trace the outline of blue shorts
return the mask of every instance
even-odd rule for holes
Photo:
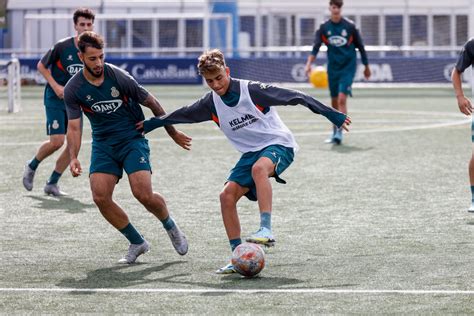
[[[45,107],[46,113],[46,131],[47,135],[65,135],[67,131],[68,121],[66,110],[63,105],[63,108],[53,107]]]
[[[113,146],[97,142],[93,142],[91,155],[90,174],[95,173],[104,173],[116,175],[120,179],[123,174],[123,169],[128,174],[143,170],[147,170],[151,172],[151,165],[149,160],[150,154],[150,149],[148,145],[148,141],[144,138],[137,138],[125,143]]]
[[[235,166],[230,172],[230,174],[227,180],[235,182],[241,186],[249,189],[249,191],[245,194],[248,199],[253,201],[257,201],[257,196],[256,187],[252,175],[252,167],[259,158],[264,157],[270,158],[275,165],[275,172],[274,176],[277,182],[282,183],[287,183],[278,176],[290,166],[294,158],[294,152],[293,148],[289,148],[281,145],[271,145],[257,152],[250,152],[243,154]]]
[[[331,98],[337,98],[339,93],[342,93],[346,95],[352,96],[352,85],[355,74],[356,68],[351,66],[343,69],[337,70],[328,70],[328,78],[330,94]]]

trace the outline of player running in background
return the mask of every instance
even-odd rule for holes
[[[323,42],[327,47],[327,70],[332,107],[343,113],[347,114],[347,95],[352,96],[352,85],[356,70],[357,63],[356,48],[360,51],[362,62],[365,66],[364,73],[365,78],[369,79],[371,72],[368,63],[367,55],[359,32],[353,22],[345,18],[341,15],[343,0],[331,0],[329,3],[329,10],[332,16],[326,22],[322,23],[316,32],[314,45],[311,54],[308,56],[305,68],[308,77],[311,71],[312,65],[315,61],[320,48]],[[342,129],[333,126],[333,132],[330,138],[326,142],[330,143],[341,144],[343,137]]]
[[[76,31],[76,36],[72,37],[68,37],[57,42],[42,58],[37,65],[37,69],[47,81],[44,94],[44,104],[46,112],[46,131],[50,138],[39,146],[35,155],[24,167],[23,184],[27,191],[32,191],[35,173],[39,165],[43,160],[57,151],[63,146],[67,129],[67,116],[63,99],[65,85],[72,76],[82,68],[82,63],[79,58],[77,45],[78,37],[82,32],[92,30],[95,16],[92,10],[85,8],[80,8],[75,11],[73,15],[74,27]],[[44,192],[49,195],[58,196],[67,195],[63,192],[61,192],[58,186],[58,182],[62,174],[69,164],[70,158],[67,148],[64,148],[57,160],[54,169],[44,188]]]
[[[92,32],[84,32],[79,37],[78,45],[84,68],[75,75],[67,84],[64,91],[64,98],[69,121],[67,135],[68,147],[71,159],[70,170],[75,178],[83,172],[78,157],[81,141],[81,114],[84,113],[90,121],[92,132],[92,148],[90,168],[90,183],[93,199],[105,219],[128,239],[130,243],[128,253],[118,262],[132,264],[138,256],[150,250],[149,244],[130,222],[126,213],[112,198],[114,189],[123,173],[123,169],[127,173],[133,195],[144,207],[161,221],[176,251],[181,255],[187,254],[188,246],[186,238],[170,215],[164,198],[158,192],[153,192],[151,179],[150,150],[147,141],[140,132],[136,130],[135,124],[143,120],[144,115],[140,104],[151,109],[154,115],[162,115],[166,113],[157,100],[127,73],[119,68],[104,62],[104,43],[101,36]],[[191,143],[191,138],[171,126],[166,128],[169,135],[178,145],[189,150]]]
[[[286,183],[280,177],[281,173],[292,164],[297,145],[293,135],[281,119],[273,106],[302,104],[315,113],[323,115],[337,126],[347,130],[350,120],[346,115],[326,106],[313,98],[301,92],[277,87],[257,82],[251,82],[230,77],[230,69],[226,66],[223,54],[218,50],[210,50],[199,57],[198,70],[212,91],[190,106],[183,107],[165,116],[152,118],[136,125],[146,133],[158,127],[181,123],[195,123],[213,120],[219,127],[232,144],[243,155],[231,171],[220,195],[221,213],[232,252],[241,242],[241,228],[237,210],[237,202],[244,196],[253,201],[258,201],[260,213],[260,229],[245,240],[270,246],[275,242],[271,227],[272,201],[272,185],[269,178],[274,177],[278,183]],[[221,275],[235,272],[231,263],[215,271]]]
[[[452,73],[452,81],[456,96],[459,109],[462,113],[469,116],[472,115],[473,107],[471,102],[464,94],[462,86],[462,73],[469,67],[471,67],[474,62],[474,37],[465,43],[460,53],[455,66]],[[468,211],[474,213],[474,151],[469,162],[469,176],[472,196],[471,201],[471,205]],[[474,142],[474,120],[471,125],[472,135],[472,142]]]

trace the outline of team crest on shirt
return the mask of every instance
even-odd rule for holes
[[[328,32],[327,32],[328,37],[329,36],[333,33],[329,30]]]
[[[68,61],[72,61],[73,60],[73,56],[72,55],[68,55],[67,59]]]
[[[348,33],[347,32],[344,28],[341,33],[342,36],[346,37]]]
[[[111,96],[115,98],[119,96],[120,94],[118,90],[117,91],[116,87],[112,87],[111,90]]]
[[[59,124],[57,120],[53,120],[52,126],[50,126],[54,129],[58,129],[59,128]]]
[[[91,95],[87,95],[86,97],[86,101],[91,102],[89,101],[93,101],[93,97],[92,99]]]

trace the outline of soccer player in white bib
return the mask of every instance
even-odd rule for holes
[[[38,70],[47,81],[44,94],[44,103],[46,114],[46,131],[49,139],[41,144],[33,158],[27,162],[24,168],[23,180],[23,184],[26,190],[31,191],[33,188],[33,182],[36,170],[41,162],[46,158],[62,148],[65,141],[65,136],[67,131],[68,121],[64,101],[64,87],[71,77],[83,68],[82,63],[78,55],[79,51],[77,45],[79,35],[86,31],[92,31],[95,18],[94,12],[87,8],[78,8],[73,15],[73,19],[76,36],[64,38],[56,43],[41,59],[37,65]],[[55,167],[44,188],[44,192],[49,195],[58,196],[67,195],[59,189],[58,182],[62,174],[69,165],[70,159],[68,150],[65,147],[56,161]]]
[[[210,50],[199,57],[198,70],[212,91],[191,105],[183,107],[167,115],[152,118],[136,125],[146,133],[156,128],[167,125],[185,123],[195,123],[213,120],[219,127],[231,143],[242,155],[228,177],[220,196],[221,211],[226,232],[232,252],[241,242],[241,228],[237,210],[237,202],[244,196],[253,201],[257,201],[260,212],[260,228],[245,241],[271,246],[275,243],[271,226],[272,202],[272,185],[269,178],[274,177],[278,183],[286,183],[279,175],[292,163],[298,146],[293,135],[280,118],[274,106],[281,105],[294,105],[301,104],[309,108],[312,112],[323,115],[338,127],[348,130],[347,126],[351,123],[350,117],[321,103],[310,96],[295,90],[285,89],[262,83],[230,78],[230,71],[225,62],[224,55],[218,50]],[[215,272],[219,274],[227,274],[236,272],[230,262]]]
[[[474,38],[470,38],[464,45],[460,53],[452,73],[452,81],[456,96],[459,109],[462,113],[468,116],[472,115],[473,107],[471,102],[464,94],[462,87],[462,80],[461,76],[464,71],[474,63]],[[474,151],[469,163],[469,174],[471,193],[471,205],[468,211],[474,214]],[[472,141],[474,144],[474,120],[471,125],[472,135]],[[472,81],[470,85],[474,85],[474,81]],[[473,89],[473,96],[474,94],[474,87]]]

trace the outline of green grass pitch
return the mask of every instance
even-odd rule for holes
[[[9,314],[310,314],[474,314],[474,215],[466,213],[470,200],[467,166],[471,153],[470,120],[458,112],[452,89],[355,89],[353,98],[349,99],[349,109],[353,122],[342,147],[323,144],[331,128],[328,121],[301,106],[277,108],[281,117],[295,135],[300,147],[293,164],[283,175],[289,184],[281,185],[272,181],[274,190],[273,228],[277,244],[266,255],[267,265],[258,278],[244,279],[236,275],[219,277],[212,272],[230,259],[230,252],[219,210],[219,194],[227,175],[239,156],[212,122],[177,127],[194,138],[192,150],[187,152],[175,145],[161,128],[149,134],[154,189],[164,195],[172,214],[188,237],[190,248],[188,255],[181,257],[175,253],[161,224],[132,197],[126,177],[117,185],[114,198],[127,212],[132,222],[152,244],[151,252],[139,258],[139,264],[128,266],[115,264],[127,249],[127,241],[103,219],[91,199],[87,172],[75,180],[66,172],[60,182],[61,188],[71,196],[61,199],[45,196],[42,189],[53,168],[56,155],[45,160],[39,167],[32,193],[23,189],[21,179],[24,163],[33,156],[40,143],[46,139],[41,87],[24,87],[21,113],[7,114],[5,94],[0,94],[0,200],[1,229],[0,284],[0,314]],[[191,103],[207,91],[202,87],[148,86],[168,111]],[[259,220],[257,204],[243,199],[238,205],[244,237],[257,229]],[[89,165],[90,129],[86,122],[80,159],[86,172]],[[328,104],[327,90],[306,90]]]

